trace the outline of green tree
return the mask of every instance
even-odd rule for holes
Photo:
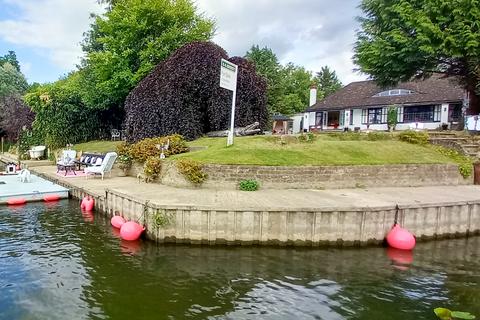
[[[30,108],[36,113],[33,128],[35,135],[40,136],[51,148],[58,148],[64,146],[69,143],[77,143],[86,141],[94,138],[98,138],[105,125],[103,120],[101,111],[91,108],[85,105],[82,100],[81,93],[83,89],[81,88],[82,82],[78,79],[82,76],[77,72],[73,72],[66,77],[52,84],[47,84],[39,86],[29,91],[25,96],[25,101]]]
[[[17,71],[20,71],[20,65],[17,59],[16,55],[14,51],[8,51],[8,52],[6,55],[2,56],[0,56],[0,66],[5,65],[3,64],[8,63],[15,67]]]
[[[362,0],[361,7],[364,14],[360,19],[361,29],[357,34],[354,59],[362,71],[368,74],[381,85],[391,85],[401,81],[407,81],[415,77],[427,77],[436,72],[458,77],[462,85],[471,93],[473,109],[478,112],[478,98],[473,94],[479,83],[478,71],[480,64],[480,4],[478,0],[399,0],[395,1],[373,0]]]
[[[246,53],[245,58],[255,64],[257,73],[263,76],[267,81],[267,106],[270,113],[277,113],[279,108],[278,109],[279,102],[283,95],[282,78],[281,72],[282,70],[282,66],[279,62],[277,57],[271,49],[267,47],[261,48],[257,45],[255,45]]]
[[[289,63],[281,70],[282,78],[283,95],[280,99],[278,107],[280,112],[287,115],[299,112],[303,112],[308,107],[310,99],[310,88],[314,81],[311,72],[306,70],[304,67],[294,65],[293,63]]]
[[[96,16],[89,32],[86,33],[82,49],[87,53],[82,63],[81,80],[84,90],[84,102],[92,106],[105,109],[115,105],[121,105],[132,88],[160,62],[167,58],[177,49],[187,43],[198,40],[207,40],[212,37],[214,30],[214,25],[213,21],[197,13],[192,0],[117,0],[115,1],[100,1],[108,4],[107,12],[101,16]]]
[[[20,95],[24,93],[28,88],[28,84],[23,74],[14,66],[8,62],[4,62],[0,67],[0,98],[2,98],[11,95]]]
[[[335,71],[329,70],[331,69],[327,66],[322,67],[320,72],[317,72],[314,80],[318,87],[318,90],[322,97],[326,97],[332,94],[341,88],[342,84],[338,78]]]

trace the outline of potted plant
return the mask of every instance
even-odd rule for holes
[[[128,172],[130,169],[132,165],[132,157],[126,154],[122,154],[121,156],[120,154],[117,160],[118,164],[118,167],[122,170],[123,174],[123,176],[127,176]]]
[[[387,115],[387,123],[388,131],[392,131],[395,130],[398,120],[397,121],[398,115],[398,111],[396,107],[395,106],[391,106],[388,108]]]

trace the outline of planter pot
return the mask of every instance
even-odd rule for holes
[[[131,169],[127,168],[123,168],[125,169],[121,169],[119,170],[117,175],[120,177],[123,177],[128,176],[129,170]]]

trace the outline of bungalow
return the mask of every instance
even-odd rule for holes
[[[401,83],[391,88],[382,88],[376,85],[374,81],[363,81],[351,83],[319,102],[311,104],[304,115],[303,124],[304,131],[331,130],[336,129],[347,130],[387,130],[387,116],[388,108],[392,106],[397,107],[397,130],[402,130],[413,128],[436,129],[444,124],[452,128],[461,127],[462,109],[464,98],[464,90],[458,85],[449,79],[435,75],[428,79]]]

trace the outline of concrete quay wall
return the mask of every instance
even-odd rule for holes
[[[397,218],[399,223],[412,232],[420,239],[429,239],[438,237],[461,236],[477,233],[480,229],[480,201],[469,203],[449,203],[430,205],[389,207],[367,208],[337,208],[314,210],[308,208],[293,210],[272,209],[258,210],[241,209],[237,210],[224,210],[217,208],[175,207],[161,206],[149,203],[143,203],[127,195],[106,190],[106,200],[99,205],[105,207],[109,217],[120,212],[127,219],[136,220],[147,225],[147,237],[160,243],[205,244],[270,245],[290,245],[309,246],[332,245],[361,245],[381,243]],[[155,221],[160,217],[169,221],[166,225],[157,226]]]
[[[92,189],[75,186],[74,182],[53,175],[37,173],[43,177],[68,188],[72,197],[80,199],[87,195],[93,196],[96,201],[96,209],[110,217],[118,213],[128,220],[134,220],[146,225],[146,238],[162,243],[221,245],[225,244],[242,245],[287,245],[310,246],[333,245],[364,245],[381,243],[396,219],[403,226],[415,234],[418,239],[430,239],[439,237],[462,236],[476,234],[480,231],[480,200],[446,202],[439,201],[431,204],[423,203],[397,206],[393,205],[366,207],[344,207],[340,206],[315,208],[267,208],[251,207],[227,208],[204,206],[161,205],[114,190],[103,188]],[[158,221],[167,223],[159,226]]]

